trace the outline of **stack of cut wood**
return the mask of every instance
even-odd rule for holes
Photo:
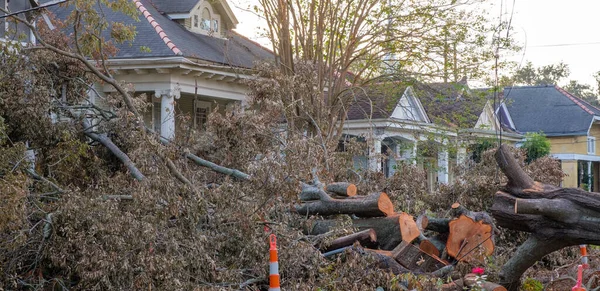
[[[297,213],[305,216],[316,215],[328,217],[327,219],[315,220],[303,230],[309,235],[321,235],[344,226],[344,219],[338,219],[340,215],[352,215],[351,225],[359,232],[338,238],[324,246],[318,246],[327,255],[340,252],[358,242],[364,249],[363,253],[374,256],[380,261],[379,266],[397,273],[410,272],[445,276],[452,270],[452,266],[458,261],[483,262],[484,257],[492,254],[494,247],[493,237],[495,228],[492,220],[487,213],[470,211],[458,203],[452,205],[450,218],[434,218],[422,215],[415,220],[410,214],[403,212],[397,213],[387,194],[382,192],[374,193],[364,196],[357,195],[357,188],[354,184],[342,182],[335,183],[324,186],[316,180],[313,185],[303,184],[299,197],[302,203],[294,208]]]

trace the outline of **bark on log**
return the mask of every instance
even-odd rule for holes
[[[360,217],[373,217],[386,216],[394,214],[393,205],[386,193],[380,192],[382,193],[375,193],[360,199],[338,199],[328,198],[312,202],[303,203],[302,205],[296,206],[296,210],[299,214],[306,215],[321,215],[354,214]]]
[[[432,256],[422,251],[418,248],[411,244],[406,242],[407,241],[402,241],[398,246],[391,251],[391,256],[402,265],[408,269],[412,271],[427,273],[433,272],[442,268],[446,266],[447,264],[439,259],[437,256]]]
[[[402,240],[399,219],[399,214],[386,217],[380,217],[361,219],[355,219],[351,221],[352,226],[360,230],[370,229],[371,228],[375,230],[379,247],[383,250],[393,250]],[[333,229],[340,228],[344,222],[340,220],[316,220],[305,231],[306,234],[313,235],[323,234]]]
[[[600,225],[600,193],[594,193],[572,188],[561,188],[533,181],[519,166],[507,145],[502,145],[496,153],[496,160],[500,168],[508,178],[508,183],[503,189],[495,194],[491,212],[500,227],[529,232],[529,239],[519,247],[516,254],[504,265],[500,274],[501,283],[510,290],[518,290],[521,275],[538,260],[549,253],[567,246],[583,244],[600,244],[600,233],[596,231]]]
[[[333,198],[328,195],[319,185],[316,186],[307,184],[305,183],[301,183],[302,189],[299,195],[299,199],[304,202],[318,200],[332,200]]]
[[[322,249],[322,252],[329,252],[329,251],[353,245],[357,241],[364,247],[370,248],[374,248],[377,244],[377,239],[376,232],[372,229],[367,229],[362,231],[338,238],[329,243],[326,247]]]
[[[141,181],[145,179],[145,176],[141,172],[135,165],[131,160],[127,154],[122,151],[119,147],[115,145],[109,137],[105,134],[101,134],[93,132],[93,129],[90,123],[86,118],[82,118],[82,124],[84,128],[84,134],[93,140],[100,143],[108,149],[114,156],[118,158],[129,171],[130,173],[136,180]]]
[[[371,256],[375,260],[375,264],[378,268],[391,271],[392,273],[396,275],[411,272],[401,265],[391,257],[389,251],[388,253],[384,253],[378,250],[364,249],[363,252],[366,255]]]
[[[449,222],[452,220],[448,218],[429,218],[426,216],[420,221],[422,221],[421,226],[422,229],[428,230],[440,233],[448,233],[449,231]]]
[[[329,192],[335,193],[335,194],[340,196],[349,197],[356,196],[357,194],[357,189],[356,185],[351,183],[345,182],[339,182],[335,183],[331,183],[326,186],[326,191]]]

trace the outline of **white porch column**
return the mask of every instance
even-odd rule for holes
[[[438,153],[438,183],[442,183],[447,184],[449,181],[449,176],[448,172],[449,168],[448,150],[444,146]]]
[[[457,149],[457,155],[456,159],[457,165],[461,165],[466,161],[467,157],[467,151],[466,147],[459,145]]]
[[[373,136],[373,143],[371,149],[370,147],[369,162],[369,170],[372,171],[376,172],[380,172],[382,171],[381,162],[381,152],[382,142],[383,138],[379,136],[375,136],[374,138]]]
[[[588,182],[587,180],[588,187],[587,191],[591,191],[592,189],[592,163],[591,161],[587,161],[587,166]],[[595,188],[594,190],[596,190]]]
[[[417,158],[418,144],[418,140],[415,140],[413,143],[412,149],[410,155],[411,163],[414,165],[418,164],[417,163]]]
[[[157,90],[154,97],[161,98],[160,129],[161,130],[160,135],[165,138],[172,141],[175,137],[175,99],[179,99],[180,95],[179,90]]]

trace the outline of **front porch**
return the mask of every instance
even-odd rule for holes
[[[561,187],[568,188],[580,188],[592,192],[598,192],[600,189],[600,160],[596,157],[582,157],[586,155],[577,155],[579,159],[561,159],[561,167],[563,171],[567,176],[563,178]]]

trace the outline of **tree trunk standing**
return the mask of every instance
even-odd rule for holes
[[[508,179],[507,185],[500,191],[495,194],[491,212],[499,226],[531,233],[529,239],[518,248],[514,256],[503,266],[500,276],[502,284],[510,290],[518,290],[521,275],[532,265],[547,254],[568,246],[583,244],[600,244],[600,233],[596,231],[600,225],[600,193],[589,192],[573,188],[561,188],[533,181],[519,166],[506,145],[501,145],[496,154],[496,161]]]

